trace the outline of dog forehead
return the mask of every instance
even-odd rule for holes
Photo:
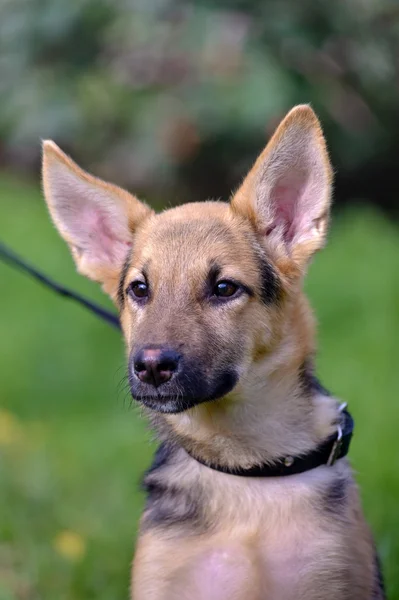
[[[188,204],[161,213],[152,218],[145,229],[139,233],[137,243],[140,253],[142,262],[180,260],[201,261],[216,260],[227,261],[243,259],[247,259],[254,253],[249,242],[251,235],[239,220],[234,217],[227,204],[220,202],[205,202]]]

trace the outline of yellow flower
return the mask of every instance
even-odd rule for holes
[[[22,427],[16,416],[9,412],[5,410],[0,409],[0,445],[10,445],[16,443],[20,441],[22,437]]]
[[[78,561],[82,559],[86,551],[86,543],[83,537],[78,533],[68,530],[64,530],[59,533],[54,540],[53,544],[56,551],[65,558],[71,561]]]

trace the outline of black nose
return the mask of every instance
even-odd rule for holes
[[[157,387],[171,379],[173,375],[177,370],[180,356],[175,351],[150,347],[146,347],[139,351],[134,358],[134,373],[143,383],[147,383]]]

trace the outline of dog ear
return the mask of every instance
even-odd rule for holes
[[[300,105],[291,110],[285,118],[247,176],[232,201],[233,210],[250,219],[255,228],[274,253],[276,259],[285,264],[287,270],[299,271],[303,269],[313,253],[323,246],[328,225],[332,179],[332,173],[325,142],[319,122],[313,110],[308,105]]]
[[[92,176],[81,169],[51,141],[44,141],[43,146],[43,180],[44,194],[53,220],[62,237],[66,240],[70,248],[79,272],[103,284],[103,289],[112,296],[116,293],[120,273],[132,242],[133,234],[138,225],[152,213],[148,207],[126,191]]]

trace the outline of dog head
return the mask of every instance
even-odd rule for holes
[[[129,377],[133,398],[159,412],[178,413],[203,402],[232,397],[255,363],[269,359],[278,340],[285,335],[287,327],[286,313],[300,302],[302,276],[313,253],[323,245],[328,224],[331,182],[331,170],[324,140],[317,117],[308,106],[298,106],[288,114],[230,202],[210,202],[186,204],[157,214],[131,194],[84,172],[51,141],[44,142],[43,178],[45,195],[54,223],[70,247],[78,269],[81,273],[101,283],[118,307],[128,353]]]

